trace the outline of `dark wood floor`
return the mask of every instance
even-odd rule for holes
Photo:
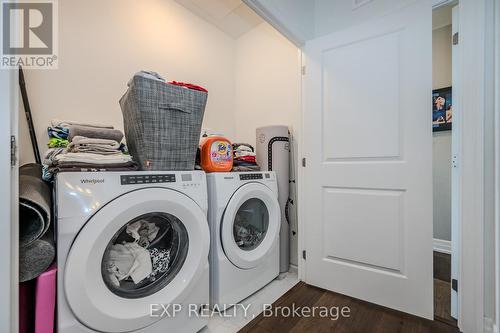
[[[434,251],[434,255],[433,259],[434,267],[433,265],[434,271],[434,278],[444,281],[448,281],[448,283],[451,279],[451,255]]]
[[[457,324],[455,319],[451,317],[451,298],[450,294],[451,286],[451,255],[437,252],[434,252],[434,308],[435,320],[444,322],[456,326]]]
[[[457,324],[455,319],[451,315],[451,303],[450,290],[451,286],[450,282],[446,282],[442,280],[438,279],[434,279],[434,316],[435,320],[440,321],[456,326]]]
[[[318,315],[314,317],[290,317],[279,316],[264,317],[262,313],[238,332],[242,333],[305,332],[368,333],[390,333],[394,332],[429,333],[455,333],[459,332],[457,328],[440,321],[431,321],[396,311],[370,303],[318,288],[300,282],[273,304],[273,308],[299,306],[306,307],[336,307],[341,308],[345,306],[350,307],[350,316],[332,320]]]

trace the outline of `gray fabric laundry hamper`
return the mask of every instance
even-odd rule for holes
[[[137,75],[129,82],[128,90],[120,100],[124,121],[124,130],[128,148],[131,155],[139,163],[141,170],[193,170],[207,98],[207,92],[190,89]]]

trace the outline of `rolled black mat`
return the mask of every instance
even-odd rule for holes
[[[53,234],[53,230],[51,227],[42,238],[35,240],[28,245],[20,247],[19,252],[19,278],[20,282],[23,282],[31,280],[37,277],[49,268],[55,258],[55,247]]]
[[[36,164],[28,164],[20,168],[19,173],[19,220],[20,226],[19,230],[20,242],[20,247],[27,246],[31,243],[40,238],[46,233],[50,226],[51,217],[52,193],[50,185],[43,181],[41,177],[41,166]]]

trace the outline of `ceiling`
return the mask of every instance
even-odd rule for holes
[[[182,5],[202,18],[216,26],[221,30],[233,38],[238,38],[264,21],[252,10],[240,0],[174,0],[178,3]]]

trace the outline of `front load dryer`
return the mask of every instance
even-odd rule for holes
[[[209,221],[211,236],[210,273],[210,305],[220,310],[226,309],[248,297],[266,285],[279,275],[279,247],[280,213],[276,176],[274,172],[231,172],[229,173],[215,173],[207,174],[207,179],[209,195]]]
[[[201,329],[208,322],[198,312],[209,302],[209,271],[208,256],[210,243],[207,216],[207,201],[206,178],[204,172],[74,172],[58,173],[56,180],[56,194],[58,269],[58,333],[128,332],[147,333],[181,332],[192,333]]]

